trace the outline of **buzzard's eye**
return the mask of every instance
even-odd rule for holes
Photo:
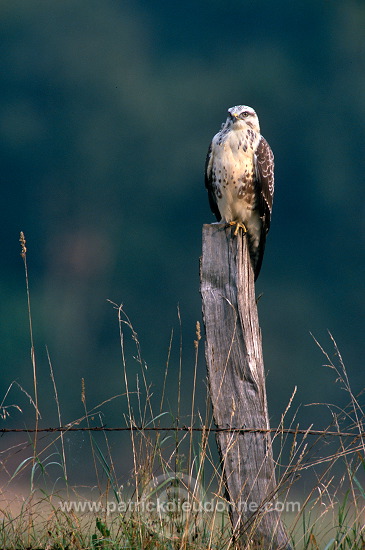
[[[242,117],[245,117],[249,116],[249,112],[246,111],[242,113]]]

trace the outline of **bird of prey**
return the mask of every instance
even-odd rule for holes
[[[236,227],[233,235],[237,235],[240,228],[247,234],[251,260],[256,280],[261,268],[266,238],[270,226],[274,189],[274,157],[270,147],[266,140],[261,136],[259,122],[256,112],[251,107],[240,105],[228,109],[228,116],[226,122],[222,124],[220,131],[214,136],[208,151],[205,169],[205,183],[208,193],[210,206],[219,223],[226,223]]]

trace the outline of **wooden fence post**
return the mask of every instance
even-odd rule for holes
[[[203,250],[201,262],[201,290],[206,337],[206,357],[209,385],[215,423],[218,428],[239,428],[268,429],[269,425],[260,329],[255,298],[254,276],[249,257],[246,237],[242,233],[241,229],[235,238],[231,228],[221,224],[203,225]],[[234,538],[240,548],[262,548],[266,550],[291,549],[288,538],[276,507],[275,494],[276,485],[270,433],[217,432],[217,438],[227,495],[230,503],[230,515]]]

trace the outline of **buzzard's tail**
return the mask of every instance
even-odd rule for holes
[[[266,233],[262,232],[260,240],[258,244],[254,244],[252,240],[248,234],[249,240],[249,251],[252,265],[254,273],[255,281],[256,281],[260,273],[261,268],[265,249],[266,239]]]

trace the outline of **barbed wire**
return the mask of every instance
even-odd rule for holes
[[[246,433],[269,433],[280,434],[303,435],[328,436],[335,437],[351,437],[360,438],[365,437],[365,432],[347,432],[324,430],[317,430],[310,428],[305,429],[293,428],[235,428],[222,428],[185,426],[165,427],[150,427],[136,426],[132,425],[127,427],[109,427],[105,426],[87,427],[63,426],[59,427],[39,428],[0,428],[0,434],[13,433],[18,433],[71,432],[100,432],[147,431],[155,432],[172,431],[194,432],[233,433],[243,434]]]

